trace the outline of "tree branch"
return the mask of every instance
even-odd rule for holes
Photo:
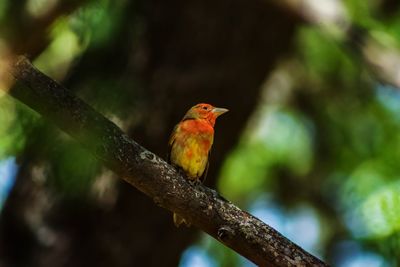
[[[20,57],[9,66],[9,71],[16,80],[16,85],[8,93],[36,111],[74,138],[90,151],[108,167],[129,183],[153,199],[156,204],[178,214],[187,219],[196,226],[256,264],[260,266],[329,266],[287,239],[278,232],[258,219],[221,197],[217,192],[204,186],[191,186],[184,177],[162,159],[139,145],[125,134],[113,123],[97,112],[65,88],[38,70],[24,57]]]

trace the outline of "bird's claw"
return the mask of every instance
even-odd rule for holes
[[[176,167],[177,172],[181,175],[185,177],[186,177],[186,173],[185,172],[182,168],[178,167]]]
[[[190,185],[198,187],[196,186],[198,186],[202,183],[200,179],[197,179],[189,178],[185,171],[182,168],[178,167],[176,169],[178,173],[187,179]]]
[[[198,187],[201,183],[200,179],[192,179],[188,181],[190,182],[189,183],[193,186]]]

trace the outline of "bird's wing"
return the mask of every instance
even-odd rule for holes
[[[203,184],[207,176],[209,167],[210,157],[211,152],[208,153],[207,163],[204,171],[202,175],[199,179]]]

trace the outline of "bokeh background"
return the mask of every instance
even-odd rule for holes
[[[249,1],[231,0],[212,1],[154,0],[0,0],[0,59],[19,54],[27,54],[39,69],[60,82],[113,121],[142,145],[161,156],[166,155],[169,133],[188,108],[200,101],[231,109],[217,121],[215,141],[206,185],[215,188],[228,199],[255,215],[310,252],[335,266],[350,267],[400,266],[400,43],[400,5],[398,0],[253,0]],[[148,198],[116,177],[77,143],[24,105],[2,92],[0,99],[0,267],[95,266],[134,266],[229,267],[254,265],[195,228],[175,229],[169,212],[158,207]],[[12,85],[0,78],[1,89],[12,90]]]

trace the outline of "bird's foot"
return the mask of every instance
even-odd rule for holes
[[[198,187],[201,183],[200,179],[190,179],[189,182],[192,186]]]
[[[175,168],[180,175],[184,177],[187,177],[187,175],[183,169],[179,167],[177,167]]]

